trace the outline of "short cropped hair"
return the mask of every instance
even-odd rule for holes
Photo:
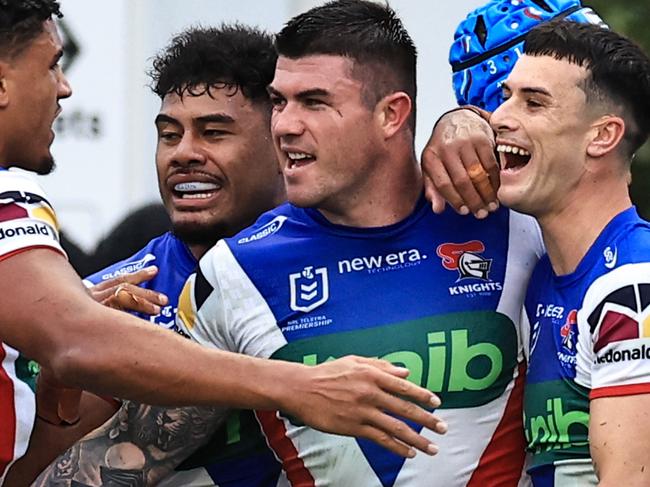
[[[229,88],[233,95],[238,91],[251,101],[268,103],[269,97],[266,89],[273,79],[277,57],[272,36],[262,30],[238,24],[223,24],[218,27],[211,28],[193,27],[175,36],[167,47],[155,57],[150,72],[152,90],[162,99],[168,94],[175,93],[181,97],[187,94],[194,96],[209,94],[211,88]]]
[[[58,1],[54,0],[0,0],[0,58],[11,59],[18,55],[37,37],[43,32],[43,22],[53,17],[61,18],[60,6]]]
[[[411,98],[413,107],[409,122],[411,129],[415,128],[416,71],[417,52],[413,42],[394,10],[388,6],[365,0],[335,0],[314,8],[295,17],[289,21],[276,37],[278,55],[293,59],[313,55],[336,55],[350,58],[354,64],[354,73],[366,85],[362,94],[365,103],[372,107],[385,96],[396,91],[403,91]]]
[[[622,147],[626,157],[630,158],[646,140],[650,132],[650,60],[640,47],[625,37],[611,30],[595,25],[555,20],[538,26],[530,31],[524,45],[524,53],[533,56],[551,56],[559,60],[565,60],[588,70],[588,75],[582,87],[585,92],[588,103],[599,103],[612,110],[624,119],[626,126]]]

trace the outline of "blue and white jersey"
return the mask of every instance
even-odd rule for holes
[[[162,308],[160,314],[154,316],[138,313],[133,314],[158,325],[175,330],[175,319],[178,303],[178,299],[184,283],[187,278],[196,268],[197,262],[187,246],[170,232],[153,239],[144,247],[132,256],[95,273],[85,279],[87,284],[97,284],[121,275],[133,273],[151,265],[156,265],[159,273],[152,279],[141,284],[141,287],[165,294],[169,299],[168,305]]]
[[[526,381],[525,404],[525,424],[529,450],[532,454],[531,475],[536,486],[597,485],[590,458],[588,440],[589,398],[650,392],[650,368],[640,352],[635,356],[629,351],[650,349],[650,331],[643,327],[650,295],[650,225],[639,218],[635,209],[631,208],[616,216],[606,227],[590,248],[573,273],[560,276],[555,275],[547,255],[541,259],[533,274],[526,299],[526,311],[532,324],[530,362]]]
[[[422,433],[440,445],[440,453],[434,457],[421,455],[405,460],[365,440],[326,434],[307,427],[278,412],[257,412],[268,442],[282,461],[289,486],[325,486],[386,487],[518,485],[524,460],[524,443],[521,414],[524,364],[522,322],[524,293],[531,272],[542,251],[540,232],[532,219],[503,209],[484,220],[464,218],[451,211],[435,216],[422,198],[412,214],[397,224],[379,228],[353,228],[331,224],[316,210],[284,205],[263,215],[253,227],[216,245],[201,259],[199,271],[190,278],[181,296],[178,316],[181,329],[201,344],[256,356],[315,364],[350,354],[378,357],[409,367],[411,380],[441,395],[440,416],[449,423],[449,432],[442,437],[427,430]]]
[[[164,487],[199,486],[238,487],[276,487],[281,473],[280,465],[264,441],[260,428],[252,412],[248,411],[233,411],[226,420],[224,426],[218,430],[208,444],[197,451],[178,468],[176,473],[163,480],[159,485]],[[170,232],[152,240],[142,249],[132,256],[90,276],[85,281],[90,284],[96,284],[120,275],[135,272],[150,265],[156,265],[159,273],[150,281],[142,283],[142,287],[166,294],[169,299],[168,305],[162,308],[161,313],[155,316],[143,315],[138,312],[133,314],[165,328],[176,330],[175,321],[179,297],[186,280],[197,266],[197,262],[187,246]]]

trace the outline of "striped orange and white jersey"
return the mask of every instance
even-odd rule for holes
[[[53,208],[47,200],[42,189],[32,176],[21,171],[1,169],[0,174],[0,261],[11,257],[21,252],[35,248],[49,248],[64,254],[59,242],[57,221]],[[22,378],[17,366],[21,353],[5,344],[0,330],[0,485],[2,483],[9,467],[24,454],[27,448],[35,419],[35,399],[34,392]]]

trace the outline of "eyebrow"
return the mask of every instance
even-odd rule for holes
[[[235,122],[235,119],[228,115],[219,113],[209,114],[197,117],[192,121],[195,123],[222,123],[227,124]],[[180,122],[176,119],[168,115],[164,114],[158,114],[155,119],[155,124],[157,125],[167,123],[176,125],[180,125]]]
[[[295,96],[295,98],[302,99],[317,96],[325,97],[330,95],[330,92],[325,89],[319,88],[315,88],[311,89],[298,92]],[[281,92],[269,85],[267,88],[269,95],[283,96]]]
[[[521,92],[528,94],[540,94],[545,96],[552,97],[552,95],[549,91],[544,88],[540,87],[536,87],[527,87],[521,88]],[[505,81],[502,85],[502,89],[507,90],[511,92],[513,91],[511,87]]]

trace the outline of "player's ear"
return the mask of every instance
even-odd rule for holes
[[[410,97],[404,92],[395,92],[386,96],[379,101],[375,109],[381,129],[386,139],[390,138],[397,132],[407,123],[413,109],[413,105]]]
[[[612,115],[606,115],[599,118],[592,126],[592,132],[591,139],[588,143],[587,148],[587,154],[591,157],[598,158],[608,154],[618,147],[625,133],[625,121],[620,117]]]

